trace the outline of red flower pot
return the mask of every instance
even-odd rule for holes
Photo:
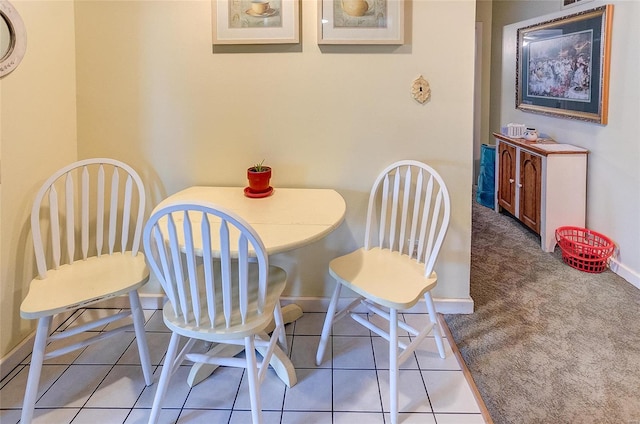
[[[247,176],[249,184],[249,188],[252,192],[256,193],[267,192],[270,188],[270,180],[272,172],[270,167],[263,166],[261,171],[256,171],[254,167],[248,168],[247,172]]]

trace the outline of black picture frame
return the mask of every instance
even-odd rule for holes
[[[516,77],[516,108],[523,111],[543,114],[562,118],[575,119],[606,125],[608,118],[608,108],[610,53],[613,5],[606,5],[521,28],[517,30]]]

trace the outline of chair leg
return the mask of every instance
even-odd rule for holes
[[[282,315],[282,311],[281,307],[280,302],[276,302],[276,306],[274,310],[274,319],[276,326],[276,328],[280,327],[281,329],[279,336],[279,343],[282,350],[286,353],[288,353],[287,341],[284,326],[284,320]]]
[[[48,316],[39,319],[36,332],[29,370],[20,422],[26,424],[30,424],[33,418],[34,409],[38,390],[39,381],[41,373],[47,341],[49,334],[52,321],[52,316]]]
[[[322,362],[326,347],[328,342],[332,327],[342,286],[342,284],[336,281],[336,286],[328,307],[319,343],[317,350],[315,363],[319,366]]]
[[[398,314],[397,309],[390,309],[389,332],[389,361],[390,395],[390,412],[391,424],[396,424],[398,417],[398,348]]]
[[[432,298],[430,292],[427,292],[424,294],[426,306],[429,314],[430,320],[433,325],[433,333],[440,357],[443,359],[447,356],[446,355],[443,343],[442,336],[443,332],[438,321],[435,306]]]
[[[137,290],[129,292],[130,305],[136,337],[137,345],[146,386],[153,384],[153,376],[149,351],[147,343],[144,325],[144,316]]]
[[[168,387],[170,379],[173,373],[179,343],[180,339],[180,335],[176,333],[172,333],[172,334],[166,354],[159,382],[158,383],[157,388],[152,407],[148,424],[155,424],[158,420],[161,409],[162,403]]]
[[[254,336],[245,337],[245,350],[246,360],[247,378],[249,385],[250,397],[252,416],[252,424],[262,424],[262,417],[260,393],[260,386],[258,376],[257,361],[254,340]],[[268,366],[266,363],[262,366]]]

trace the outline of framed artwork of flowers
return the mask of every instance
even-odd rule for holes
[[[613,5],[603,6],[522,28],[517,30],[516,91],[516,108],[525,111],[550,115],[559,117],[606,124],[608,116],[609,71]]]

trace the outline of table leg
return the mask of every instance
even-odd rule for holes
[[[288,304],[281,307],[283,318],[284,323],[287,324],[293,322],[302,317],[303,313],[301,307],[295,304]],[[275,323],[272,322],[273,328],[271,329],[275,328]]]
[[[274,369],[276,373],[287,386],[291,387],[297,383],[297,378],[294,367],[286,353],[282,351],[279,347],[276,347],[271,359],[270,364]],[[206,379],[219,366],[217,365],[202,363],[195,363],[192,367],[187,380],[190,387],[194,386]],[[244,350],[244,346],[219,344],[215,344],[207,353],[213,356],[235,356]],[[303,313],[301,308],[297,305],[293,304],[289,304],[282,307],[283,320],[285,324],[290,323],[301,317]],[[269,334],[275,327],[274,321],[264,330]],[[266,349],[258,348],[257,350],[262,354],[266,353]]]

